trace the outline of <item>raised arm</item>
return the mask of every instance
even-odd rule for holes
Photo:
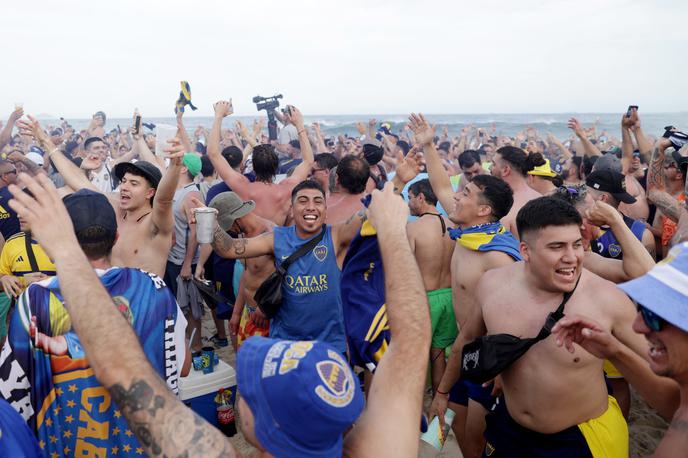
[[[444,168],[440,157],[433,143],[435,134],[435,129],[430,126],[422,114],[411,114],[409,118],[409,125],[414,134],[415,141],[423,146],[423,149],[430,181],[432,188],[446,212],[451,213],[454,206],[454,194],[449,175]]]
[[[321,153],[329,152],[329,151],[326,145],[321,131],[320,124],[316,122],[312,124],[315,134],[317,149],[318,152]]]
[[[61,289],[73,325],[98,380],[107,389],[149,456],[177,456],[181,449],[190,456],[238,456],[228,439],[182,403],[171,391],[150,365],[132,328],[115,306],[77,242],[70,218],[54,186],[47,177],[40,175],[37,181],[22,173],[21,178],[38,200],[32,198],[15,186],[10,189],[16,197],[9,204],[31,224],[33,235],[54,261],[58,271]],[[124,345],[128,352],[121,352]]]
[[[153,229],[154,233],[168,234],[172,232],[174,227],[173,206],[173,200],[179,180],[182,163],[182,159],[185,152],[185,148],[177,137],[169,141],[170,147],[165,150],[166,157],[170,159],[169,166],[164,172],[157,189],[153,200],[152,219]]]
[[[298,135],[298,139],[301,146],[301,150],[303,161],[295,168],[293,173],[288,180],[296,184],[306,179],[310,176],[314,161],[314,157],[308,134],[305,128],[302,114],[295,106],[288,106],[289,110],[289,121],[296,127]]]
[[[10,115],[5,126],[0,132],[0,150],[11,141],[12,135],[12,131],[16,122],[22,117],[23,113],[23,108],[16,108]]]
[[[639,152],[645,157],[647,161],[649,158],[653,148],[652,144],[645,135],[642,129],[640,120],[637,111],[637,109],[633,109],[635,122],[633,126],[631,126],[631,130],[635,137]]]
[[[561,151],[562,155],[565,159],[569,159],[573,156],[571,152],[566,147],[554,134],[550,133],[548,133],[547,137],[548,141]]]
[[[687,210],[677,199],[666,191],[666,179],[663,168],[665,157],[665,149],[672,144],[668,139],[660,138],[654,146],[648,171],[647,181],[648,199],[654,203],[662,212],[666,216],[676,223]]]
[[[576,118],[571,118],[568,122],[568,127],[573,130],[573,131],[580,141],[581,142],[586,155],[593,156],[601,156],[602,154],[600,151],[588,138],[579,122]]]
[[[609,205],[601,201],[596,201],[586,212],[586,218],[593,224],[599,226],[606,225],[610,227],[613,234],[621,247],[623,254],[622,260],[606,259],[592,252],[589,256],[594,255],[591,263],[587,256],[583,264],[595,273],[615,283],[626,281],[642,276],[655,266],[655,260],[640,240],[639,241],[625,223],[620,213]]]
[[[43,167],[38,165],[29,159],[23,154],[18,151],[14,151],[8,155],[8,160],[14,162],[18,162],[22,163],[30,175],[34,176],[39,173],[46,173]]]
[[[99,192],[97,188],[86,176],[83,170],[78,167],[59,150],[52,142],[49,137],[43,130],[37,120],[30,116],[28,121],[18,121],[18,127],[23,133],[33,136],[41,145],[47,153],[47,159],[51,160],[67,185],[76,191],[84,188]]]
[[[377,232],[383,264],[394,268],[385,270],[385,284],[387,316],[392,337],[390,345],[378,365],[369,393],[365,410],[346,439],[345,456],[379,456],[416,457],[418,452],[419,421],[421,417],[422,398],[428,361],[427,356],[430,344],[430,322],[426,296],[420,272],[407,240],[406,225],[409,210],[403,199],[393,193],[393,187],[389,182],[382,192],[375,189],[369,211],[370,220]]]
[[[621,122],[622,146],[621,145],[622,153],[622,170],[624,175],[629,173],[633,157],[633,153],[634,149],[630,130],[637,118],[637,114],[633,108],[631,116],[623,115]]]
[[[195,150],[192,145],[183,123],[183,112],[179,111],[176,116],[178,131],[177,135],[180,139],[183,146],[184,146],[185,152],[194,152]]]
[[[248,185],[251,183],[245,176],[233,169],[221,154],[220,146],[221,128],[223,118],[232,114],[233,110],[231,99],[228,101],[218,101],[214,106],[215,116],[212,128],[208,138],[207,155],[218,174],[231,189],[243,198],[249,198],[249,193]]]

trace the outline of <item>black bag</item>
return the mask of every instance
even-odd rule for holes
[[[564,298],[558,308],[554,311],[549,313],[545,323],[536,337],[523,339],[509,334],[501,334],[482,336],[465,345],[462,352],[462,361],[459,378],[480,384],[490,381],[505,370],[527,352],[533,345],[549,336],[554,325],[564,316],[563,312],[565,305],[573,294],[578,285],[578,281],[573,290],[564,294]]]
[[[282,282],[291,263],[313,249],[323,238],[326,231],[326,225],[322,225],[322,230],[319,235],[304,244],[287,258],[280,265],[276,265],[276,269],[260,286],[254,295],[254,299],[262,312],[268,319],[272,319],[278,312],[282,304]]]

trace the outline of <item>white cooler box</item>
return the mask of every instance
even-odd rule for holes
[[[202,371],[197,371],[192,368],[188,376],[179,378],[179,395],[181,400],[195,412],[216,427],[218,426],[217,417],[217,405],[214,400],[218,392],[222,388],[231,390],[231,405],[234,406],[237,388],[235,369],[221,360],[216,366],[214,372],[204,375]]]

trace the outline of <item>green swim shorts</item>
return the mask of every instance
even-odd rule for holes
[[[451,346],[454,342],[458,334],[452,302],[452,293],[451,288],[445,288],[427,292],[427,295],[430,309],[432,336],[431,347],[445,349]]]

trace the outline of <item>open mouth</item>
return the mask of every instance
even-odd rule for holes
[[[303,216],[304,220],[309,221],[316,221],[318,217],[316,216],[318,215],[308,214]]]
[[[649,355],[651,359],[657,359],[666,356],[666,347],[660,342],[656,340],[652,339],[648,339],[648,343],[650,344]]]
[[[573,280],[575,277],[576,268],[575,267],[572,267],[568,268],[564,268],[556,269],[555,272],[557,275],[567,280]]]

